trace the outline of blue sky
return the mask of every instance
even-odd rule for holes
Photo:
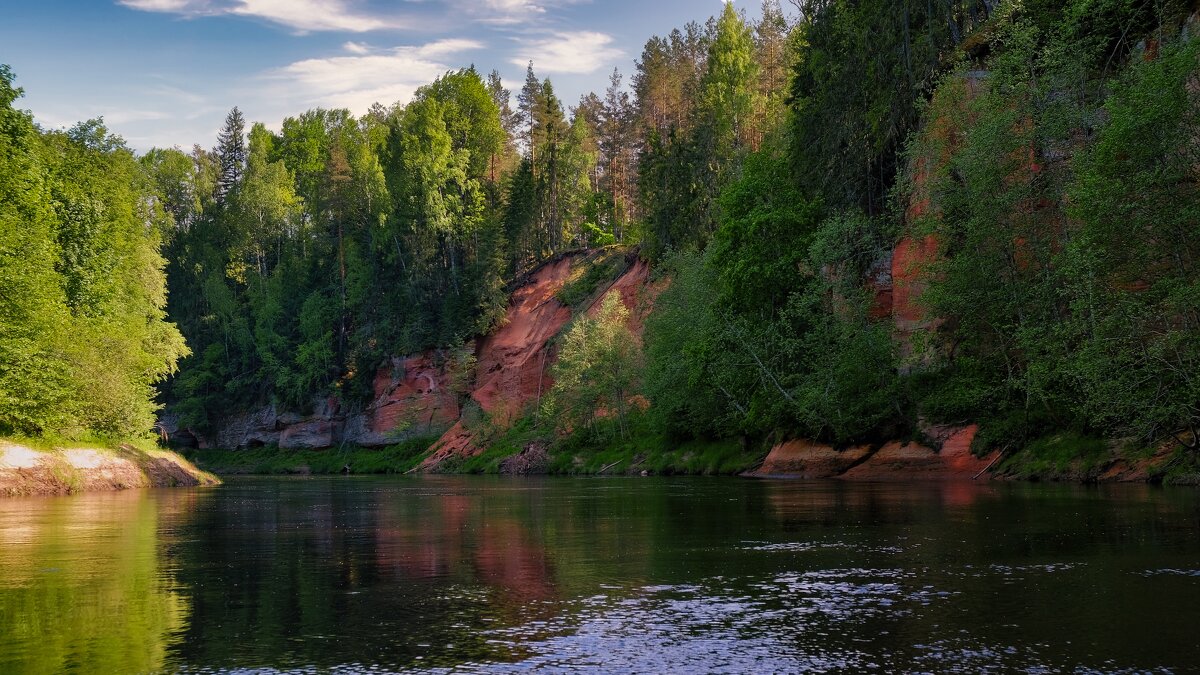
[[[0,27],[0,62],[11,65],[27,95],[17,105],[33,111],[36,120],[48,129],[69,126],[79,120],[103,116],[111,130],[122,135],[133,148],[211,146],[227,111],[236,104],[252,119],[276,129],[283,118],[313,107],[346,107],[360,115],[374,102],[406,101],[414,89],[449,69],[475,64],[482,73],[497,68],[510,89],[518,89],[524,78],[524,64],[531,58],[540,77],[551,77],[561,98],[571,106],[587,91],[602,91],[614,66],[629,78],[645,40],[693,20],[701,22],[722,9],[721,0],[20,0],[6,8]],[[736,1],[752,20],[759,14],[759,0]]]

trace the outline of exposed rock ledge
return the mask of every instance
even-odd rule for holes
[[[126,445],[116,450],[89,448],[72,448],[43,451],[0,440],[0,496],[61,495],[87,491],[106,491],[150,487],[178,487],[215,485],[221,482],[212,475],[200,470],[179,455],[168,451],[145,451]]]
[[[934,429],[932,435],[941,447],[936,449],[915,443],[890,442],[882,445],[861,445],[838,450],[832,446],[805,440],[788,441],[773,447],[761,467],[750,475],[764,477],[782,476],[804,478],[836,478],[852,480],[986,479],[997,454],[977,458],[971,452],[971,446],[978,429],[975,425],[965,427]]]

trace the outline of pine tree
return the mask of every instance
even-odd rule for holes
[[[517,112],[512,109],[511,102],[511,93],[503,84],[498,71],[493,70],[488,74],[487,87],[488,91],[499,112],[500,124],[504,132],[504,140],[502,149],[498,152],[493,152],[489,162],[489,182],[494,185],[498,182],[501,174],[502,159],[508,159],[512,157],[515,138],[519,132],[520,118]]]
[[[760,133],[765,133],[772,120],[779,118],[779,109],[782,105],[786,91],[786,85],[789,55],[788,40],[789,26],[778,0],[763,0],[761,20],[755,25],[756,60],[760,67],[757,89],[757,95],[759,103],[755,123]]]
[[[244,171],[247,155],[245,143],[245,119],[238,107],[234,107],[226,117],[225,124],[218,136],[218,144],[215,152],[219,158],[220,170],[216,191],[219,202],[224,202],[228,196],[240,183]]]
[[[535,177],[539,190],[540,211],[549,251],[553,253],[562,250],[564,226],[562,195],[564,180],[564,144],[569,133],[569,127],[560,101],[554,93],[552,83],[547,78],[541,86],[541,93],[536,102],[534,113],[533,143],[531,147],[531,157]]]
[[[520,135],[525,147],[525,151],[531,160],[535,160],[535,143],[536,109],[543,94],[542,84],[535,75],[532,61],[530,61],[527,68],[526,81],[518,97],[518,108],[519,116],[522,127]]]

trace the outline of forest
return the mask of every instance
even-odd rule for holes
[[[132,150],[97,118],[63,131],[39,128],[20,106],[16,74],[0,65],[0,436],[147,437],[165,405],[187,427],[205,433],[230,415],[269,403],[302,412],[329,398],[348,408],[367,404],[376,371],[391,358],[433,349],[460,378],[471,377],[474,340],[499,326],[515,285],[545,262],[572,251],[618,251],[646,260],[661,288],[639,337],[630,333],[628,310],[609,295],[594,314],[580,313],[558,339],[553,388],[516,426],[520,433],[587,450],[650,437],[669,443],[736,439],[750,445],[800,436],[838,445],[920,436],[929,424],[979,423],[978,449],[1016,449],[1055,435],[1083,449],[1113,438],[1144,447],[1169,441],[1191,454],[1200,446],[1200,46],[1194,3],[1178,0],[798,0],[788,7],[766,0],[754,22],[727,3],[720,15],[649,39],[628,79],[614,69],[607,88],[570,104],[530,64],[519,88],[473,67],[447,72],[404,103],[381,102],[359,117],[346,110],[313,109],[283,120],[276,131],[231,109],[213,148]],[[887,270],[894,306],[902,300],[894,257],[914,249],[920,308],[904,325],[879,311],[878,278]]]

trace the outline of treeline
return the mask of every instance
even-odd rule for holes
[[[782,133],[767,133],[756,151],[725,156],[713,235],[672,240],[677,252],[666,259],[673,280],[647,324],[646,390],[651,402],[649,427],[681,436],[803,436],[837,442],[919,437],[928,424],[981,422],[980,444],[1015,448],[1043,435],[1061,432],[1150,442],[1171,437],[1195,449],[1200,421],[1200,292],[1195,271],[1200,247],[1197,141],[1200,137],[1200,53],[1187,3],[1090,0],[1066,2],[847,2],[824,0],[803,3],[804,21],[793,29],[791,79]],[[914,259],[898,270],[919,293],[914,327],[896,327],[873,292],[886,280],[897,243]]]
[[[373,376],[391,357],[437,347],[447,360],[467,362],[466,343],[501,320],[511,281],[557,253],[588,246],[635,245],[670,282],[654,304],[640,351],[612,301],[564,333],[549,407],[577,437],[812,437],[838,443],[918,436],[929,424],[981,422],[983,444],[1019,444],[1055,430],[1196,444],[1200,409],[1200,288],[1197,284],[1200,73],[1191,6],[1181,1],[802,0],[793,18],[769,0],[753,24],[727,4],[720,16],[648,40],[627,88],[615,70],[605,93],[587,95],[569,110],[531,64],[518,92],[472,68],[446,73],[403,105],[377,106],[357,119],[345,110],[313,110],[283,121],[278,134],[231,111],[214,150],[155,150],[137,158],[94,122],[64,133],[39,131],[11,103],[17,94],[5,72],[1,325],[0,430],[144,429],[153,410],[151,389],[187,351],[163,314],[161,239],[170,291],[165,307],[192,350],[162,390],[185,425],[204,432],[227,414],[272,402],[299,410],[331,397],[351,406],[367,401]],[[899,328],[880,292],[890,282],[906,317]]]
[[[143,161],[174,221],[165,245],[171,289],[169,309],[194,352],[165,392],[185,424],[203,432],[225,414],[274,401],[290,409],[305,409],[330,396],[352,406],[368,401],[374,374],[394,356],[438,347],[447,359],[466,359],[463,345],[501,320],[508,297],[507,283],[557,253],[584,247],[647,242],[647,251],[666,250],[686,228],[688,241],[715,228],[713,204],[725,172],[722,159],[759,143],[769,107],[781,100],[756,63],[770,63],[769,77],[783,81],[785,25],[777,3],[771,2],[763,22],[754,31],[731,9],[719,20],[651,41],[633,79],[633,98],[615,70],[604,94],[587,94],[569,111],[531,62],[524,83],[514,97],[494,71],[485,78],[473,68],[448,73],[418,91],[408,104],[374,108],[360,119],[343,110],[314,110],[284,121],[277,135],[258,123],[248,128],[238,109],[231,112],[214,151],[153,150]],[[660,203],[677,196],[648,189],[644,176],[665,167],[664,156],[687,156],[689,166],[672,165],[663,176],[668,186],[688,184],[691,211],[670,214]],[[692,163],[709,172],[703,185],[688,177]],[[705,213],[704,220],[689,221],[691,212]]]
[[[155,191],[132,152],[97,121],[84,122],[65,132],[43,132],[36,129],[29,114],[13,107],[21,94],[8,67],[0,65],[0,434],[128,436],[146,434],[154,423],[154,385],[170,374],[187,351],[178,329],[165,319],[166,286],[159,246],[169,228],[169,216],[161,210]]]

